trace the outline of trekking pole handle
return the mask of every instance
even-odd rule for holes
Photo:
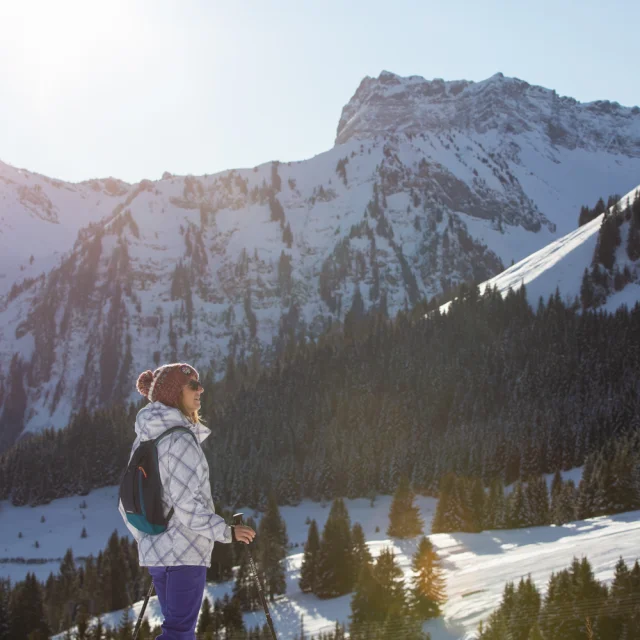
[[[233,520],[233,525],[242,525],[243,523],[243,512],[240,512],[236,513],[232,516]]]

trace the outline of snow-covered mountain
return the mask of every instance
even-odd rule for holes
[[[226,354],[263,354],[279,336],[318,334],[331,320],[342,319],[359,292],[365,306],[386,305],[390,312],[468,280],[483,281],[575,229],[580,206],[632,188],[640,175],[640,110],[606,102],[585,104],[498,74],[480,83],[401,78],[385,72],[376,79],[366,78],[343,112],[334,148],[303,162],[279,163],[197,177],[164,175],[162,180],[130,186],[113,179],[71,185],[0,165],[0,253],[12,256],[0,264],[0,399],[0,451],[24,432],[65,425],[71,412],[83,404],[95,407],[122,398],[136,399],[135,375],[157,363],[179,359],[223,370]]]
[[[93,180],[75,184],[53,179],[21,169],[17,169],[0,161],[0,295],[7,293],[15,282],[47,272],[59,262],[62,255],[71,249],[79,231],[109,215],[118,204],[124,200],[132,186],[115,179]]]
[[[600,231],[605,214],[600,214],[591,221],[511,266],[503,272],[479,285],[479,292],[483,293],[487,287],[496,288],[505,296],[509,290],[517,291],[524,284],[529,303],[535,306],[541,297],[545,302],[558,292],[565,303],[569,305],[581,300],[581,290],[585,269],[591,270]],[[613,312],[624,304],[631,309],[640,299],[640,260],[630,258],[627,251],[629,235],[632,231],[631,221],[626,219],[623,214],[636,197],[640,197],[640,185],[607,211],[607,215],[613,215],[614,207],[623,220],[620,225],[620,243],[614,253],[614,269],[619,273],[629,272],[632,282],[624,283],[618,290],[613,284],[614,278],[609,274],[605,275],[611,282],[596,307],[601,310]],[[452,303],[448,302],[439,307],[444,313]]]
[[[595,151],[612,150],[624,155],[637,157],[640,153],[640,134],[637,117],[640,113],[640,107],[627,108],[608,101],[599,101],[582,104],[569,97],[561,97],[554,91],[497,73],[487,80],[480,82],[460,81],[446,82],[442,79],[426,80],[419,76],[403,78],[389,72],[382,72],[377,79],[366,77],[343,112],[338,128],[336,143],[341,144],[354,137],[360,139],[399,133],[419,135],[425,131],[446,132],[455,129],[482,134],[492,131],[499,135],[545,134],[553,145],[562,148]]]

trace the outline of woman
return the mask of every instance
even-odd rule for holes
[[[146,534],[129,524],[121,502],[118,507],[121,515],[138,544],[140,565],[149,568],[164,618],[162,635],[155,640],[182,640],[193,639],[199,610],[202,602],[207,567],[211,565],[211,555],[214,542],[230,543],[235,540],[248,544],[255,538],[255,531],[250,527],[239,525],[231,527],[215,512],[210,488],[208,464],[200,445],[212,432],[201,423],[199,415],[200,399],[203,389],[199,382],[198,372],[188,364],[175,363],[162,366],[154,371],[147,370],[139,376],[136,387],[139,392],[150,401],[136,416],[135,430],[137,435],[132,448],[132,455],[140,442],[155,439],[170,427],[185,426],[195,434],[197,441],[186,431],[174,432],[159,441],[157,447],[160,476],[162,483],[162,499],[165,518],[173,506],[174,512],[165,532],[156,535]]]

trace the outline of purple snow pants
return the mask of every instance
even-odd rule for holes
[[[185,566],[148,567],[157,594],[164,619],[162,626],[162,634],[155,640],[194,640],[197,620],[203,597],[207,568],[203,566]]]

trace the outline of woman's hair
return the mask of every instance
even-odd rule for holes
[[[201,418],[197,409],[190,413],[184,406],[182,399],[182,393],[177,402],[177,407],[181,412],[184,415],[193,423],[195,424],[199,422],[205,424]]]

